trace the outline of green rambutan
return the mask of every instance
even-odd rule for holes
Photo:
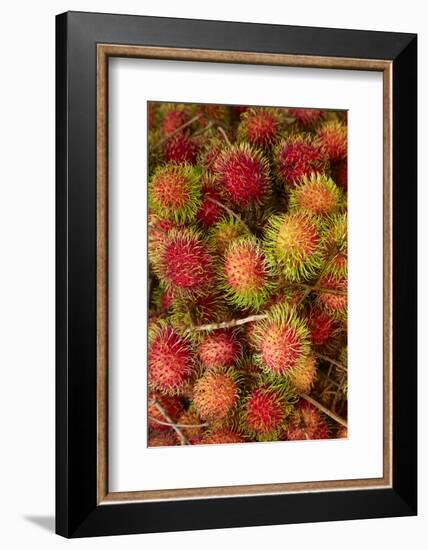
[[[320,216],[332,214],[341,208],[343,201],[343,193],[337,186],[332,179],[325,175],[313,173],[311,175],[303,178],[290,192],[289,203],[290,210],[295,211],[302,211],[316,216]]]
[[[282,390],[278,388],[261,386],[254,389],[247,395],[243,408],[241,418],[241,425],[242,431],[258,441],[273,441],[278,439],[283,429],[284,425],[289,409],[286,393]]]
[[[225,194],[231,203],[237,208],[244,209],[260,205],[267,199],[271,191],[269,164],[265,157],[256,149],[245,143],[233,146],[223,151],[216,160],[214,166],[214,172],[217,179]]]
[[[148,446],[150,447],[171,446],[175,446],[179,444],[179,442],[174,432],[170,430],[168,431],[154,431],[150,432],[148,439]]]
[[[329,431],[328,426],[318,410],[311,404],[302,399],[296,404],[293,412],[289,417],[286,428],[283,435],[284,439],[289,440],[308,440],[327,439],[329,436]]]
[[[323,111],[318,109],[302,108],[289,108],[288,111],[289,115],[298,121],[299,124],[305,128],[312,127],[316,124],[322,119],[323,115]]]
[[[241,345],[236,336],[236,331],[226,330],[218,330],[204,337],[198,347],[198,355],[201,363],[204,368],[209,369],[220,367],[230,367],[234,365],[241,354],[242,350]]]
[[[347,278],[344,277],[339,279],[331,275],[323,275],[320,279],[318,285],[320,289],[317,296],[317,303],[326,313],[335,319],[340,320],[347,317],[347,297],[346,293],[347,289]],[[334,292],[328,292],[328,290],[332,290]]]
[[[325,256],[330,258],[325,273],[337,279],[343,278],[347,276],[348,241],[347,236],[348,227],[347,226],[347,213],[337,214],[328,218],[323,225],[323,244],[325,251]]]
[[[239,390],[239,380],[235,371],[229,369],[226,371],[208,370],[195,382],[193,397],[193,403],[197,412],[202,419],[215,422],[221,422],[230,414],[237,405]]]
[[[183,297],[191,295],[205,293],[210,284],[213,280],[214,274],[213,260],[205,243],[201,238],[197,231],[187,228],[176,230],[174,229],[169,232],[167,241],[160,252],[158,260],[154,264],[158,275],[167,288],[171,288],[174,292]]]
[[[305,323],[297,314],[294,309],[283,303],[272,308],[267,315],[267,318],[262,320],[257,323],[256,339],[258,342],[258,353],[255,357],[263,370],[269,375],[273,377],[282,377],[290,372],[290,371],[299,367],[309,354],[310,350],[308,329]]]
[[[287,186],[292,187],[306,176],[308,176],[312,173],[324,173],[328,167],[328,163],[324,153],[317,144],[314,143],[310,135],[293,134],[280,142],[275,149],[274,155],[278,179]]]
[[[164,156],[166,161],[181,164],[187,163],[191,165],[195,165],[198,151],[197,142],[193,139],[184,133],[177,133],[168,139],[164,147]]]
[[[269,294],[271,288],[270,277],[270,272],[266,260],[256,239],[251,237],[243,237],[232,242],[225,252],[223,268],[223,279],[221,285],[227,300],[232,304],[241,308],[253,308],[257,310],[265,301]]]
[[[194,357],[192,348],[188,339],[180,335],[170,326],[164,323],[161,323],[151,328],[149,335],[149,349],[148,374],[149,386],[154,390],[166,394],[176,394],[185,388],[195,369]]]
[[[327,156],[331,163],[336,163],[347,157],[347,127],[340,122],[334,121],[326,121],[320,128],[317,133],[316,142],[320,148],[325,154]]]
[[[323,252],[318,220],[304,212],[291,212],[283,215],[274,216],[269,223],[265,232],[267,255],[270,264],[281,272],[286,280],[293,282],[312,278],[323,264]]]
[[[246,234],[246,231],[243,225],[235,217],[230,216],[221,218],[214,226],[210,228],[208,240],[211,248],[215,253],[222,255],[233,241]]]
[[[310,354],[299,363],[297,367],[288,371],[291,386],[298,392],[306,394],[310,392],[315,382],[317,371],[315,358]]]
[[[268,148],[279,138],[280,132],[280,113],[278,109],[270,108],[251,108],[241,115],[241,121],[238,128],[238,140],[245,141],[258,148]]]
[[[240,434],[236,432],[224,428],[220,428],[212,431],[207,432],[202,438],[200,442],[202,444],[223,444],[242,443],[246,442],[245,438]]]
[[[159,167],[150,180],[149,185],[149,204],[151,209],[160,216],[167,219],[174,220],[178,223],[193,221],[200,205],[201,197],[201,192],[200,171],[187,164],[179,165],[175,163],[171,163]]]
[[[156,406],[155,402],[161,406],[169,416],[173,422],[176,422],[183,409],[180,399],[176,395],[168,396],[162,394],[158,392],[150,392],[148,398],[148,421],[149,429],[160,431],[165,431],[170,430],[170,426],[166,425],[166,419]]]

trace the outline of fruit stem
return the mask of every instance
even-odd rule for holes
[[[239,319],[234,319],[230,321],[223,321],[225,322],[207,324],[196,326],[189,327],[186,331],[206,331],[222,329],[243,325],[250,322],[262,320],[267,318],[267,314],[259,314],[257,315],[253,315],[245,318]]]
[[[178,426],[174,424],[171,418],[162,406],[155,400],[151,400],[151,402],[157,409],[162,415],[168,423],[174,430],[177,434],[180,440],[182,446],[183,445],[188,445],[189,443],[186,437],[182,432]]]
[[[347,422],[341,417],[337,415],[319,403],[309,396],[308,395],[299,393],[298,395],[305,400],[311,404],[316,407],[325,414],[334,420],[338,423],[345,427],[347,427]]]
[[[226,133],[223,128],[219,125],[220,126],[217,126],[218,131],[219,131],[229,147],[232,147],[232,145]]]

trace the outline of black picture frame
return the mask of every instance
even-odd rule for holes
[[[164,18],[71,12],[56,16],[56,389],[56,533],[66,537],[78,537],[326,521],[415,515],[417,511],[417,147],[417,35],[409,34]],[[392,151],[393,203],[392,260],[393,294],[392,326],[393,478],[392,488],[331,491],[175,501],[97,504],[97,436],[96,313],[96,173],[97,169],[96,116],[96,47],[99,43],[284,54],[321,57],[328,56],[392,62]]]

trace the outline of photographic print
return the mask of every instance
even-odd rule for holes
[[[148,102],[148,195],[149,205],[148,238],[149,274],[148,447],[165,446],[347,438],[347,112],[318,109]]]

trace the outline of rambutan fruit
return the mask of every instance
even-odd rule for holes
[[[288,371],[289,378],[291,386],[298,392],[306,394],[310,392],[315,382],[317,371],[315,358],[311,355],[309,355],[300,362],[297,367]]]
[[[339,279],[336,278],[331,275],[325,275],[320,278],[318,285],[319,289],[317,297],[317,303],[326,313],[335,319],[342,319],[347,316],[347,278],[344,277]],[[333,292],[329,292],[330,289]]]
[[[307,128],[312,127],[316,124],[322,119],[323,115],[323,111],[318,109],[302,108],[288,108],[288,114],[295,119],[303,127]]]
[[[256,337],[259,343],[258,348],[259,352],[255,357],[263,370],[269,375],[273,377],[282,377],[287,374],[292,370],[298,368],[302,361],[306,359],[310,350],[308,329],[304,321],[299,317],[294,309],[283,303],[272,308],[267,315],[267,318],[262,320],[257,323],[257,330]]]
[[[224,141],[223,141],[216,137],[214,137],[202,143],[199,150],[197,162],[199,166],[208,173],[212,174],[214,169],[215,163],[217,159],[220,155],[224,149]]]
[[[235,371],[229,369],[226,371],[208,370],[195,382],[193,397],[193,403],[197,412],[202,419],[217,422],[224,420],[232,411],[237,405],[239,390],[239,380]]]
[[[154,431],[149,434],[148,441],[148,446],[150,447],[171,446],[175,446],[179,444],[179,442],[174,432],[170,430],[168,431]]]
[[[230,110],[228,106],[219,104],[202,104],[204,105],[199,105],[196,114],[199,115],[198,123],[201,128],[205,127],[211,123],[221,124],[223,127],[227,128],[230,124]]]
[[[270,221],[265,231],[265,236],[267,255],[270,264],[281,272],[287,281],[295,282],[312,278],[323,264],[323,251],[320,233],[320,228],[317,219],[303,212],[297,211],[275,216]]]
[[[313,141],[310,135],[293,134],[281,141],[276,147],[274,155],[276,166],[278,179],[288,187],[292,187],[306,176],[308,176],[312,173],[324,173],[328,167],[328,163],[325,154]]]
[[[171,427],[166,424],[166,420],[164,416],[156,405],[157,402],[174,422],[176,422],[183,409],[180,399],[176,395],[168,396],[162,394],[158,392],[150,392],[148,398],[148,421],[149,429],[160,431],[170,430]]]
[[[265,301],[271,289],[270,276],[270,272],[266,260],[256,239],[251,237],[243,237],[232,242],[225,252],[223,268],[223,279],[221,285],[227,300],[232,304],[241,308],[253,308],[257,310]]]
[[[222,195],[218,186],[213,178],[205,175],[202,180],[202,185],[201,189],[202,199],[196,215],[196,218],[202,226],[206,229],[210,227],[222,218],[224,214],[224,209],[221,205]]]
[[[149,183],[149,204],[151,209],[156,213],[166,219],[174,220],[178,223],[193,221],[199,208],[201,199],[201,192],[200,171],[187,164],[180,165],[173,163],[161,166],[156,170]]]
[[[198,355],[201,363],[204,368],[209,369],[220,367],[230,367],[234,365],[241,354],[242,348],[236,336],[236,332],[229,330],[218,330],[204,337],[198,347]]]
[[[171,109],[166,111],[163,116],[162,123],[162,128],[163,134],[167,136],[176,132],[184,125],[189,121],[189,116],[187,112],[182,108],[176,106]]]
[[[285,440],[308,440],[327,439],[329,436],[328,426],[318,410],[313,405],[302,399],[296,404],[293,412],[288,419],[286,428],[283,435]]]
[[[183,133],[178,133],[169,138],[165,144],[164,149],[164,156],[166,161],[181,164],[187,163],[193,166],[196,162],[198,150],[197,144],[195,140]]]
[[[244,227],[235,217],[227,216],[219,220],[215,225],[210,228],[208,239],[210,247],[215,253],[222,255],[233,241],[246,234],[246,231]]]
[[[320,148],[325,154],[327,156],[331,163],[336,163],[347,157],[347,127],[340,122],[334,121],[326,121],[320,128],[317,133],[316,142]]]
[[[241,419],[241,429],[251,437],[259,441],[270,441],[277,440],[283,429],[286,418],[288,413],[289,405],[284,391],[278,388],[261,386],[251,390],[247,396],[244,404]]]
[[[175,297],[172,306],[171,321],[174,326],[178,328],[188,327],[194,325],[217,322],[224,319],[227,313],[226,305],[221,296],[215,291],[209,291],[209,292],[192,296],[189,302],[189,297]]]
[[[312,308],[308,317],[308,325],[312,344],[316,347],[322,347],[329,339],[333,337],[337,328],[336,321],[320,309],[316,308]]]
[[[180,335],[170,326],[166,324],[157,324],[149,333],[149,351],[148,372],[149,386],[154,390],[166,394],[176,394],[183,390],[194,372],[195,368],[193,351],[187,338]]]
[[[155,214],[149,214],[148,223],[148,252],[149,262],[153,265],[155,265],[160,253],[168,240],[169,231],[180,226],[174,221],[165,219]]]
[[[177,420],[177,424],[184,435],[190,440],[192,440],[198,436],[202,436],[204,428],[203,425],[204,424],[201,419],[196,412],[190,409],[180,415]]]
[[[347,159],[343,159],[343,160],[339,162],[332,166],[332,175],[333,179],[337,185],[346,191],[348,184],[348,166]]]
[[[329,215],[335,213],[343,204],[343,193],[337,186],[332,179],[325,175],[313,173],[309,176],[305,177],[291,190],[289,198],[289,206],[291,211],[302,211],[317,216]]]
[[[270,147],[279,138],[280,132],[280,114],[278,109],[270,108],[251,108],[242,114],[240,123],[237,130],[238,140],[247,142],[256,147],[263,149]]]
[[[212,431],[207,432],[202,438],[200,442],[202,444],[223,444],[242,443],[246,442],[245,438],[240,434],[236,432],[224,428],[220,428]]]
[[[167,241],[160,252],[158,261],[155,264],[157,272],[162,282],[169,288],[173,289],[175,293],[184,297],[194,294],[200,294],[206,292],[207,288],[213,280],[214,272],[212,258],[206,245],[197,232],[191,229],[172,230],[169,232]]]
[[[342,213],[330,217],[323,222],[323,244],[325,251],[325,256],[329,258],[325,273],[337,279],[343,278],[347,276],[348,238],[347,237],[347,213]]]
[[[265,157],[256,149],[245,143],[243,143],[224,150],[217,159],[214,166],[214,173],[220,185],[228,199],[236,208],[244,209],[260,205],[267,199],[271,191],[269,164]]]

